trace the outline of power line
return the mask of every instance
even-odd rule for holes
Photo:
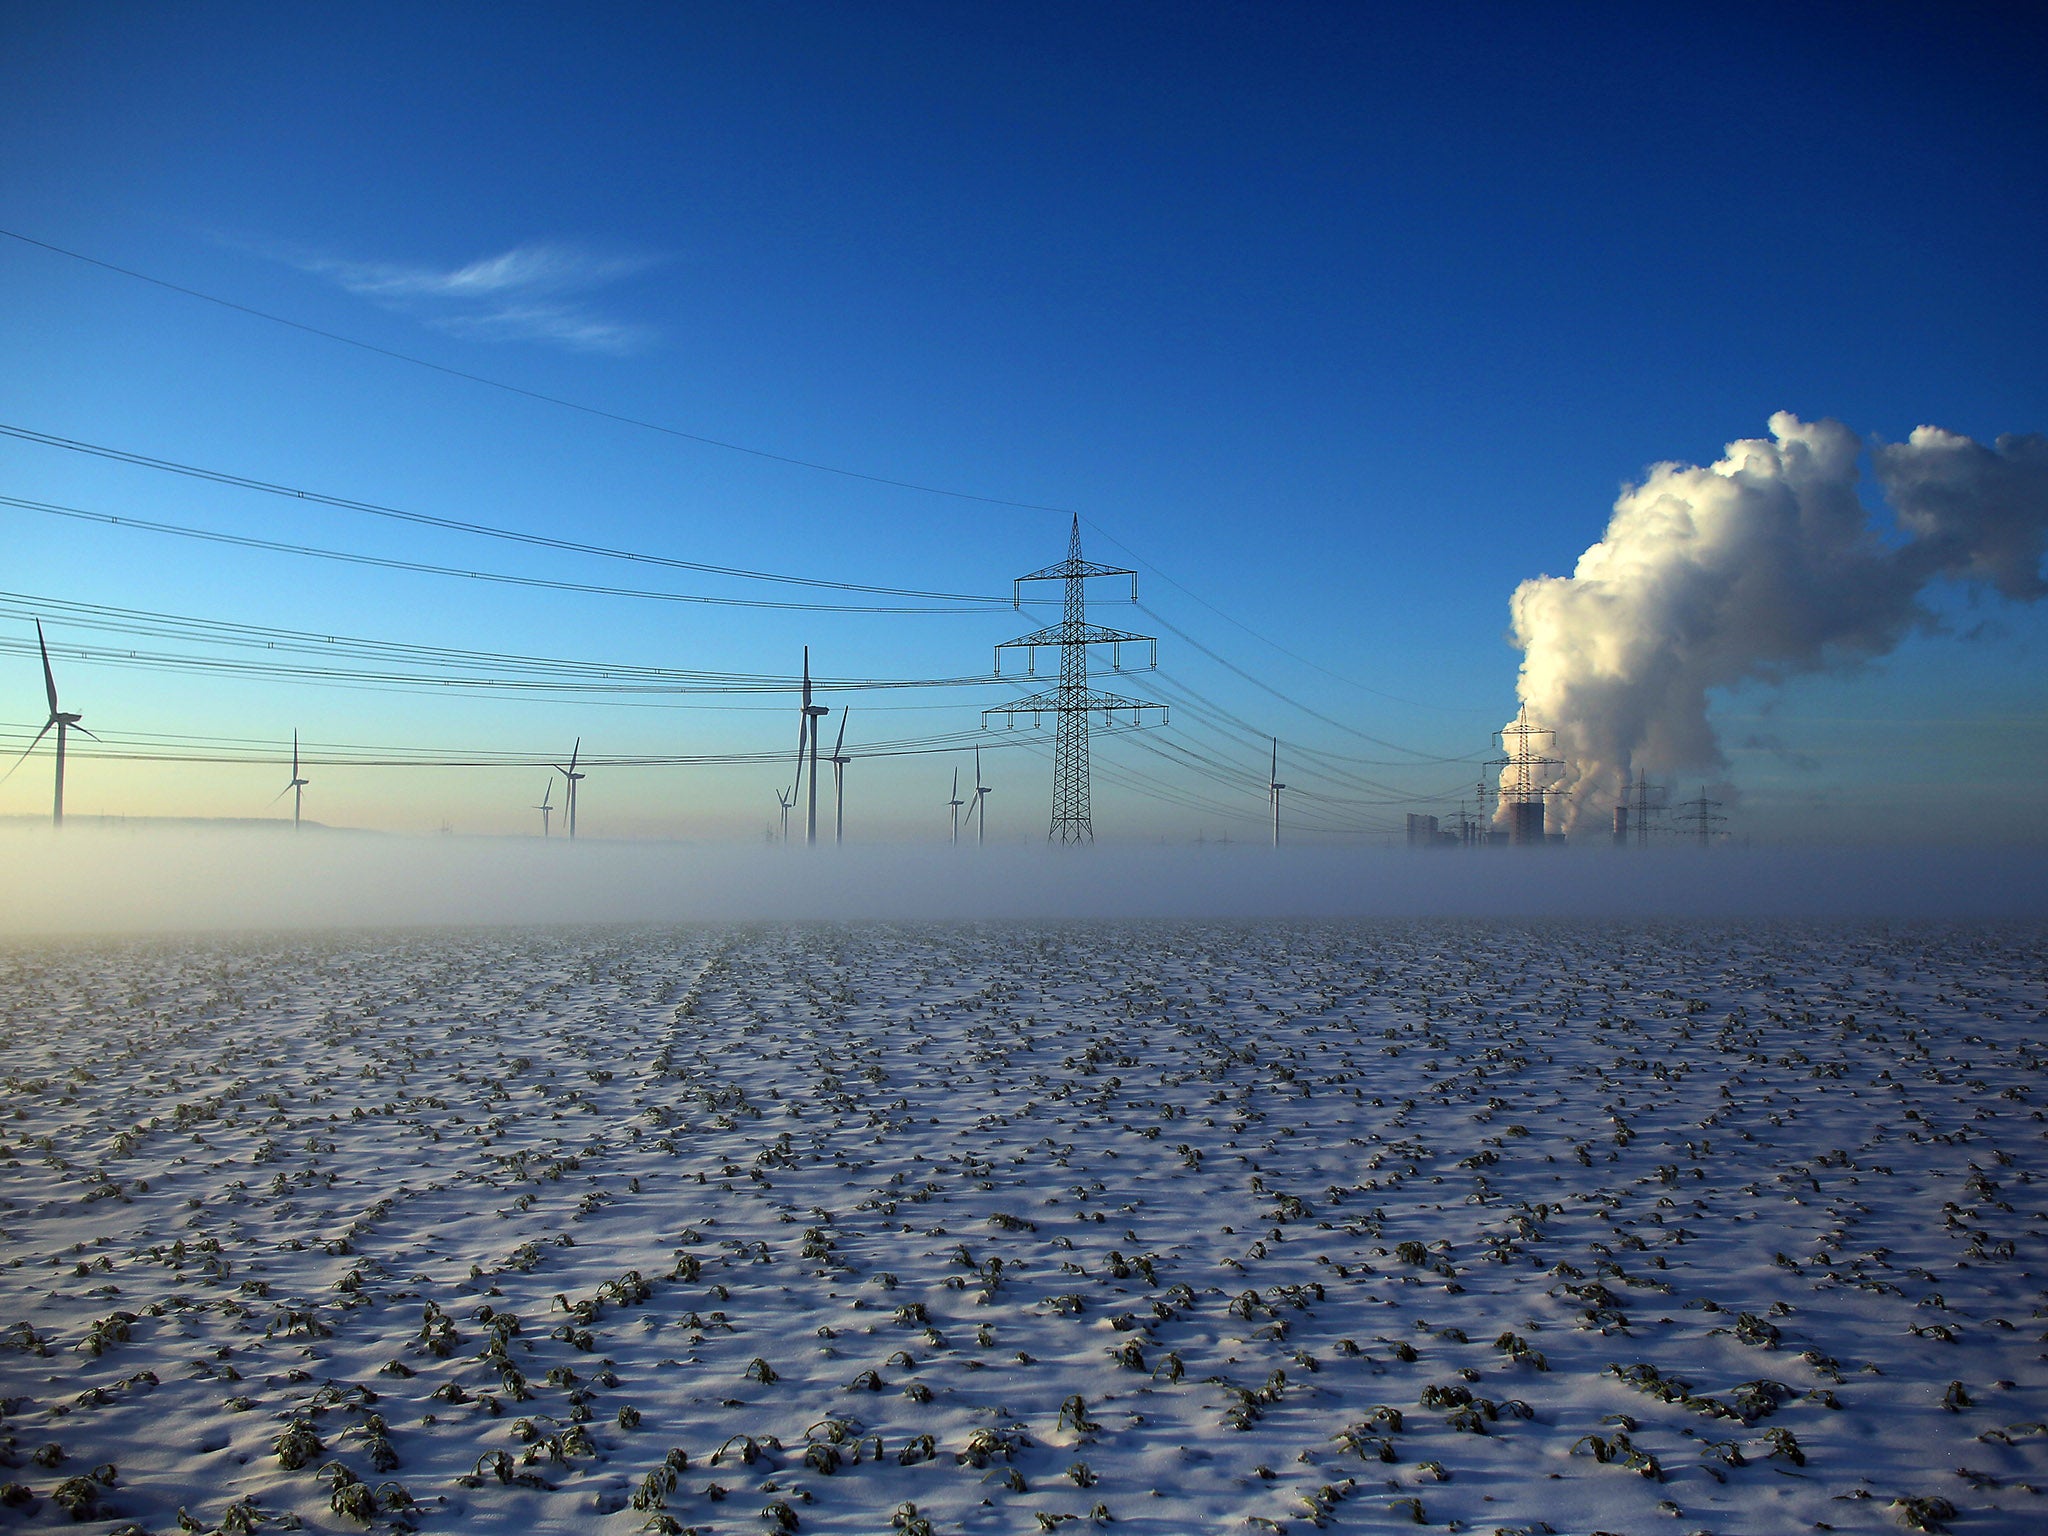
[[[329,744],[308,741],[300,743],[306,766],[382,768],[539,768],[553,766],[559,749],[520,752],[507,749],[447,749],[385,745]],[[287,743],[236,737],[174,736],[142,732],[103,732],[101,742],[87,752],[74,747],[71,754],[112,761],[171,762],[228,765],[272,765],[288,750]],[[960,752],[978,744],[987,750],[1025,747],[1046,741],[1044,733],[1025,731],[1010,740],[989,741],[976,730],[871,743],[847,750],[850,757],[872,759]],[[582,762],[601,769],[786,764],[787,751],[781,750],[685,754],[589,754]],[[34,736],[31,725],[0,721],[0,741],[23,742]]]
[[[1237,676],[1312,718],[1380,747],[1414,755],[1420,762],[1460,760],[1427,754],[1391,741],[1374,736],[1305,704],[1233,663],[1175,625],[1148,605],[1141,602],[1134,604],[1138,609],[1202,653]]]
[[[70,627],[120,634],[134,634],[274,652],[340,655],[407,665],[435,665],[478,672],[543,677],[562,676],[587,683],[629,683],[659,685],[654,691],[784,693],[799,687],[795,676],[670,668],[611,662],[592,662],[430,646],[252,625],[168,613],[70,601],[31,594],[0,592],[0,617],[62,619]],[[833,691],[978,686],[1000,680],[992,676],[958,676],[949,678],[915,679],[849,677],[813,679],[816,688]],[[79,659],[119,662],[140,653],[75,646],[58,648]],[[24,650],[27,642],[0,636],[0,650]]]
[[[286,486],[233,473],[209,469],[0,423],[0,435],[210,482],[404,522],[488,538],[625,561],[757,581],[852,592],[988,605],[1002,602],[998,596],[909,589],[782,574],[712,564],[529,533],[491,525],[414,512],[379,504]]]
[[[947,608],[838,604],[674,593],[456,568],[390,557],[373,556],[234,534],[0,495],[0,505],[76,520],[137,529],[201,541],[385,569],[589,595],[687,604],[791,611],[899,615],[972,614],[1000,611],[1005,605]]]
[[[2,228],[0,235],[86,264],[297,331],[496,390],[628,426],[768,461],[870,483],[986,505],[1071,515],[1073,510],[961,491],[869,473],[786,455],[700,434],[597,407],[456,368],[286,318]]]
[[[612,422],[727,451],[845,478],[985,505],[1079,517],[1078,509],[994,496],[866,472],[753,447],[608,410],[456,368],[303,323],[10,230],[0,229],[0,236],[110,272],[274,324],[447,376]],[[1280,644],[1224,611],[1148,560],[1092,518],[1083,518],[1088,526],[1181,593],[1265,645],[1329,677],[1368,694],[1416,707],[1479,713],[1483,710],[1404,698],[1353,680]]]
[[[1072,509],[985,495],[893,477],[878,475],[755,448],[588,405],[441,364],[331,332],[108,262],[9,230],[0,230],[0,234],[43,250],[237,312],[412,365],[519,396],[567,408],[591,416],[684,440],[841,477],[982,504],[1077,516]],[[1372,695],[1420,707],[1463,709],[1400,697],[1355,681],[1293,651],[1238,620],[1138,554],[1091,518],[1088,525],[1187,597],[1269,647],[1333,679]],[[1231,662],[1152,610],[1147,609],[1160,623],[1219,665],[1322,723],[1383,748],[1412,755],[1419,764],[1471,760],[1429,754],[1372,735],[1305,704]],[[565,583],[547,583],[534,578],[513,578],[427,566],[434,573],[531,585],[560,586],[568,590],[657,598],[673,601],[715,602],[736,606],[833,608],[833,611],[856,612],[933,611],[781,604],[669,594],[642,593]],[[620,558],[633,558],[633,553],[551,540],[477,524],[469,524],[334,498],[330,504],[483,535],[552,545]],[[124,450],[106,450],[20,429],[14,435],[140,464],[286,495],[302,495],[293,489],[129,454]],[[241,542],[369,564],[385,564],[401,569],[422,569],[408,562],[391,562],[287,546],[159,526],[156,531],[181,532],[188,536],[213,538],[223,542]],[[728,568],[703,567],[684,562],[664,562],[661,557],[650,557],[658,563],[672,563],[689,569],[709,569],[756,579],[814,584],[810,580]],[[890,595],[908,594],[910,589],[881,588],[842,583],[814,583]],[[11,504],[93,519],[99,515],[11,501]],[[919,594],[951,601],[971,602],[976,600],[963,594]],[[1337,754],[1314,753],[1327,762],[1341,760]]]

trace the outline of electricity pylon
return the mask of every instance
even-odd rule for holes
[[[1695,837],[1702,848],[1709,847],[1715,837],[1726,836],[1726,830],[1716,825],[1728,819],[1718,813],[1722,802],[1708,798],[1703,790],[1700,796],[1675,807],[1674,830],[1681,830],[1681,835]]]
[[[1545,738],[1554,739],[1555,732],[1531,723],[1524,706],[1513,723],[1495,734],[1506,755],[1501,759],[1500,798],[1509,811],[1510,840],[1514,845],[1539,844],[1544,840],[1545,799],[1561,792],[1548,782],[1555,771],[1565,766],[1561,759],[1544,756],[1539,741]]]
[[[1633,815],[1636,846],[1640,849],[1648,847],[1650,837],[1652,812],[1660,814],[1665,810],[1663,788],[1649,786],[1645,771],[1639,768],[1634,788]]]
[[[982,712],[984,729],[990,715],[1003,714],[1012,726],[1018,714],[1029,714],[1035,727],[1049,711],[1057,717],[1053,804],[1049,840],[1063,844],[1093,842],[1090,796],[1089,715],[1099,711],[1109,725],[1118,710],[1131,710],[1133,723],[1141,723],[1145,709],[1159,709],[1161,724],[1167,717],[1166,705],[1091,690],[1088,681],[1088,647],[1098,643],[1112,646],[1112,670],[1121,670],[1121,645],[1146,642],[1151,648],[1149,665],[1156,666],[1156,638],[1090,624],[1085,619],[1085,579],[1100,576],[1130,576],[1132,601],[1138,596],[1136,572],[1089,562],[1082,557],[1077,515],[1073,522],[1067,559],[1018,578],[1013,583],[1013,606],[1021,606],[1021,585],[1025,581],[1056,580],[1064,582],[1063,621],[996,646],[996,671],[999,676],[1004,649],[1026,648],[1029,671],[1035,673],[1036,648],[1056,645],[1060,650],[1059,686]]]

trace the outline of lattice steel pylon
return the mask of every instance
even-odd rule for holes
[[[1500,762],[1499,800],[1508,812],[1510,843],[1516,845],[1536,845],[1545,841],[1545,800],[1562,792],[1548,781],[1565,765],[1561,759],[1545,756],[1537,741],[1555,738],[1555,732],[1531,723],[1525,705],[1512,723],[1495,734],[1505,753]]]
[[[1021,586],[1026,581],[1059,580],[1065,583],[1062,622],[997,645],[994,670],[1001,676],[1002,652],[1014,648],[1027,649],[1029,671],[1035,673],[1036,650],[1046,645],[1060,648],[1060,681],[1055,691],[1037,693],[981,712],[984,729],[991,715],[1004,715],[1011,726],[1019,714],[1029,714],[1035,727],[1046,713],[1056,714],[1055,770],[1049,840],[1064,844],[1093,843],[1090,789],[1089,716],[1097,711],[1111,724],[1118,710],[1130,710],[1134,723],[1142,723],[1144,710],[1157,709],[1164,724],[1167,705],[1090,690],[1088,675],[1088,647],[1099,643],[1112,646],[1112,670],[1121,670],[1121,646],[1127,643],[1146,643],[1150,648],[1149,665],[1156,666],[1156,638],[1087,623],[1085,615],[1085,579],[1102,576],[1130,576],[1132,601],[1138,596],[1136,572],[1089,562],[1082,557],[1078,517],[1074,517],[1067,559],[1015,579],[1012,604],[1021,606]]]
[[[1701,795],[1674,808],[1674,828],[1683,835],[1695,838],[1701,848],[1709,847],[1715,837],[1727,836],[1726,830],[1716,824],[1727,821],[1727,817],[1718,813],[1723,802],[1709,799],[1703,789]]]

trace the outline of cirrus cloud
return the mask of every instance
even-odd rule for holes
[[[601,253],[566,244],[530,243],[455,265],[353,259],[300,250],[277,253],[298,269],[329,280],[346,291],[402,311],[435,328],[467,338],[494,341],[539,341],[579,351],[621,354],[641,350],[655,340],[652,328],[607,314],[585,295],[658,264],[655,257]]]

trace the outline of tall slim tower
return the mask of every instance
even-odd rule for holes
[[[1554,738],[1554,732],[1531,723],[1524,707],[1513,723],[1496,734],[1506,754],[1501,762],[1500,798],[1508,813],[1510,842],[1515,846],[1533,846],[1545,843],[1545,798],[1558,792],[1550,782],[1555,770],[1564,767],[1562,760],[1544,755],[1540,742]]]
[[[1728,835],[1724,827],[1718,826],[1729,818],[1718,813],[1722,802],[1708,798],[1703,788],[1700,797],[1677,805],[1674,820],[1682,835],[1694,837],[1701,848],[1710,847],[1714,838]]]
[[[1060,649],[1060,680],[1057,688],[983,711],[984,728],[990,715],[1003,714],[1013,726],[1018,714],[1029,714],[1035,727],[1048,711],[1057,717],[1054,786],[1049,840],[1063,844],[1093,842],[1090,794],[1089,715],[1099,711],[1107,725],[1119,710],[1131,710],[1134,724],[1142,721],[1144,710],[1157,709],[1164,724],[1166,705],[1090,690],[1088,679],[1088,646],[1105,643],[1112,647],[1112,669],[1119,670],[1123,643],[1145,643],[1151,647],[1149,665],[1156,666],[1156,638],[1090,624],[1085,619],[1085,579],[1100,576],[1130,576],[1132,601],[1137,595],[1136,572],[1089,562],[1082,557],[1077,515],[1073,521],[1067,559],[1015,579],[1012,604],[1021,605],[1021,586],[1024,581],[1057,580],[1064,582],[1063,621],[996,646],[996,671],[1000,675],[1002,651],[1013,648],[1027,649],[1029,670],[1035,674],[1036,650],[1045,645]]]

